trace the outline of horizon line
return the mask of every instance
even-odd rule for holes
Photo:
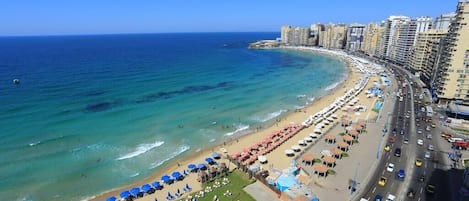
[[[72,34],[35,34],[27,35],[29,34],[23,35],[0,35],[0,38],[13,37],[45,37],[66,36],[94,36],[115,35],[140,35],[161,34],[201,34],[222,33],[279,33],[282,31],[215,31],[199,32],[196,31],[192,32],[133,32],[111,33],[94,33]]]

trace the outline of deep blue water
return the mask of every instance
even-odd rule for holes
[[[269,124],[276,119],[307,103],[313,98],[323,95],[326,89],[343,79],[345,71],[344,64],[339,60],[310,53],[279,50],[247,50],[248,42],[279,37],[279,33],[188,33],[184,34],[145,34],[123,35],[26,37],[0,37],[0,173],[0,197],[7,199],[46,200],[79,200],[145,177],[162,165],[184,154],[202,149],[209,142],[215,143],[233,138],[247,132],[260,125]],[[12,79],[20,79],[20,85],[13,84]]]

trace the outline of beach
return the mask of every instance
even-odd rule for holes
[[[140,187],[144,184],[156,181],[160,181],[161,176],[166,174],[170,175],[174,171],[178,171],[183,172],[189,163],[198,164],[204,162],[206,157],[211,157],[212,152],[217,152],[224,155],[219,162],[226,162],[231,170],[236,166],[229,163],[221,149],[225,149],[228,154],[239,152],[243,150],[243,148],[252,146],[255,142],[261,142],[267,136],[273,132],[281,129],[286,126],[291,122],[300,123],[304,122],[309,116],[318,112],[330,105],[337,98],[344,95],[344,91],[354,86],[363,75],[350,65],[352,60],[341,57],[347,64],[348,77],[333,89],[329,90],[328,94],[314,100],[314,102],[306,106],[302,109],[288,115],[278,120],[276,124],[268,128],[264,128],[259,131],[213,146],[192,154],[168,164],[147,178],[137,182],[108,192],[92,198],[91,200],[105,200],[107,197],[114,196],[118,197],[119,193],[125,190],[129,190],[133,187]],[[284,143],[279,147],[266,155],[269,166],[279,169],[284,169],[290,167],[292,158],[285,155],[283,150],[288,149],[306,136],[311,133],[311,129],[305,129]],[[197,191],[201,189],[201,184],[197,180],[197,174],[191,173],[182,181],[178,181],[171,185],[165,185],[164,189],[153,194],[145,196],[137,200],[155,200],[153,199],[164,200],[168,192],[174,194],[178,189],[182,189],[187,184],[192,187],[192,191]],[[267,170],[268,167],[261,167]],[[372,104],[367,102],[367,105]]]

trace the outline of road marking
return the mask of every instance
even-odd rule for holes
[[[391,189],[393,187],[394,183],[393,181],[391,184]]]
[[[426,171],[424,169],[423,173],[425,176]]]
[[[372,193],[374,193],[376,189],[376,187],[374,187],[372,191]]]
[[[399,160],[399,164],[401,162],[401,158],[399,158],[398,162]]]
[[[384,174],[384,170],[383,169],[382,174]]]
[[[421,197],[419,197],[418,200],[419,201],[421,200]]]
[[[388,161],[390,159],[390,155],[388,155]]]
[[[421,187],[420,189],[420,193],[421,195],[423,191],[423,187]]]

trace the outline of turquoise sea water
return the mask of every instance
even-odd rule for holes
[[[279,33],[200,33],[196,34],[162,34],[36,37],[0,37],[0,179],[0,198],[8,200],[79,200],[144,178],[164,164],[181,156],[204,148],[210,143],[219,143],[251,131],[260,126],[266,126],[282,116],[320,96],[345,77],[344,63],[334,58],[321,56],[310,53],[279,50],[247,50],[248,42],[279,37]],[[11,81],[17,77],[22,82],[16,86]]]

